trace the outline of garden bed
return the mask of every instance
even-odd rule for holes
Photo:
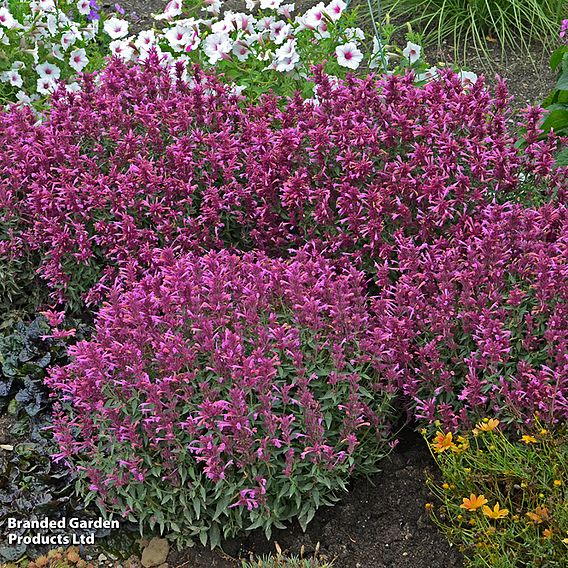
[[[94,0],[76,4],[84,21],[104,18],[104,32],[96,38],[95,24],[83,22],[86,51],[78,43],[65,64],[74,70],[106,65],[95,49],[118,51],[99,77],[82,77],[49,99],[75,31],[64,34],[54,62],[37,64],[37,92],[26,100],[21,72],[28,86],[34,70],[20,61],[2,75],[4,94],[30,104],[29,109],[6,108],[0,127],[9,142],[0,155],[1,268],[9,275],[2,299],[17,296],[27,318],[1,339],[0,518],[38,515],[97,517],[97,506],[125,520],[120,529],[97,531],[98,544],[66,552],[79,568],[86,566],[79,554],[97,568],[136,568],[153,547],[169,549],[152,568],[240,568],[245,560],[282,552],[332,562],[334,568],[443,568],[464,566],[461,552],[495,558],[504,553],[562,563],[568,532],[563,497],[567,481],[565,434],[555,428],[566,418],[566,177],[560,158],[565,138],[542,135],[540,109],[518,112],[550,94],[555,80],[545,55],[534,47],[529,57],[490,45],[489,57],[468,50],[465,67],[487,78],[488,91],[473,73],[453,73],[454,45],[420,53],[419,36],[393,37],[392,74],[353,76],[369,46],[352,18],[334,27],[346,5],[338,0],[308,20],[254,23],[264,30],[245,45],[248,18],[173,26],[183,7],[170,1],[162,30],[124,41],[129,25],[114,15],[136,12],[134,29],[147,29],[166,3],[133,0],[101,6],[114,16],[108,20]],[[303,79],[323,57],[317,36],[333,55],[329,67],[316,68],[309,83]],[[553,116],[562,125],[566,97],[559,80]],[[377,70],[381,43],[375,42],[366,64]],[[17,27],[3,8],[0,23],[12,33]],[[34,274],[43,281],[35,296],[26,293]],[[40,32],[47,37],[58,24],[52,15]],[[277,95],[265,97],[272,76],[279,82]],[[15,561],[27,551],[24,546],[3,558]],[[228,2],[223,9],[245,10],[243,2]],[[493,73],[505,78],[513,104]],[[295,43],[309,55],[301,62]],[[178,543],[169,547],[158,534]],[[46,546],[28,550],[31,558]]]
[[[296,524],[286,531],[275,531],[273,538],[282,549],[298,555],[303,547],[307,556],[314,552],[319,542],[320,554],[329,560],[335,560],[334,566],[345,568],[459,568],[462,564],[461,556],[457,550],[451,547],[430,521],[425,506],[432,498],[424,484],[426,474],[435,475],[434,463],[422,437],[411,430],[405,430],[397,447],[382,463],[382,471],[368,480],[355,480],[349,492],[335,507],[320,509],[304,534]],[[233,568],[239,564],[199,547],[171,555],[171,565],[190,568]],[[227,542],[223,550],[233,558],[242,557],[247,558],[250,553],[259,554],[274,553],[274,543],[266,541],[262,534],[258,533],[246,538]]]

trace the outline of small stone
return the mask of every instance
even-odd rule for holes
[[[169,568],[169,564],[167,563],[163,563],[162,565],[158,566],[158,568]]]
[[[102,563],[104,563],[107,559],[107,557],[103,554],[101,553],[98,557],[98,561]]]
[[[151,568],[159,566],[166,562],[169,551],[169,544],[167,540],[159,538],[153,538],[148,544],[148,545],[143,551],[141,561],[142,565],[146,568]]]
[[[141,568],[140,559],[134,555],[131,555],[126,562],[125,568]]]

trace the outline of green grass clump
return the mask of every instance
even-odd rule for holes
[[[442,473],[442,483],[431,478],[427,483],[441,504],[437,507],[430,502],[426,506],[434,521],[452,543],[458,545],[464,554],[469,568],[512,568],[527,567],[566,568],[568,557],[568,429],[565,425],[553,432],[543,428],[535,421],[534,427],[518,436],[505,435],[499,421],[485,419],[471,432],[456,437],[449,433],[439,432],[430,447]]]
[[[538,42],[546,45],[557,39],[561,20],[567,9],[566,0],[385,0],[382,4],[382,9],[387,11],[397,20],[407,21],[425,33],[425,45],[441,42],[446,39],[453,41],[456,50],[460,47],[464,50],[471,45],[487,53],[488,49],[488,42],[497,42],[502,49],[513,47],[527,52],[531,43]]]

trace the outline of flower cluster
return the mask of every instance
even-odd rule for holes
[[[462,224],[460,232],[423,247],[406,238],[398,239],[397,280],[374,299],[378,322],[375,332],[386,366],[396,370],[399,387],[408,398],[415,417],[433,426],[438,422],[451,431],[474,424],[476,419],[490,412],[507,422],[527,423],[540,414],[541,420],[552,423],[563,422],[568,418],[568,211],[565,205],[552,202],[537,209],[526,209],[519,205],[490,205]],[[436,441],[442,450],[454,446],[450,432]],[[493,429],[497,424],[480,424],[477,431]]]
[[[220,529],[226,537],[252,525],[269,531],[272,525],[294,517],[308,523],[319,504],[330,503],[353,471],[371,472],[386,449],[392,418],[389,389],[373,371],[366,336],[369,326],[363,274],[352,268],[340,270],[314,251],[305,248],[289,261],[273,260],[257,252],[239,256],[226,251],[178,258],[165,252],[154,260],[160,269],[123,294],[115,290],[97,316],[94,337],[71,348],[72,363],[53,370],[47,383],[58,393],[61,406],[55,417],[54,432],[61,449],[58,458],[70,461],[89,490],[107,508],[146,524],[178,532],[181,518],[191,538],[208,536],[217,545]],[[156,486],[161,488],[149,508],[140,493],[150,496]]]
[[[384,71],[405,68],[419,68],[423,66],[420,46],[410,42],[402,53],[396,47],[384,45],[374,38],[371,47],[362,29],[356,26],[356,12],[346,13],[347,4],[342,0],[330,0],[328,4],[320,2],[300,15],[295,15],[295,4],[276,0],[247,0],[247,13],[224,10],[221,14],[222,2],[206,0],[170,0],[163,13],[153,16],[162,26],[126,37],[126,33],[114,34],[109,30],[111,52],[127,61],[145,61],[151,49],[155,49],[170,64],[180,61],[191,61],[204,67],[213,66],[233,83],[237,91],[257,95],[272,89],[280,93],[292,94],[295,89],[304,90],[311,85],[305,80],[313,64],[322,64],[329,75],[344,76],[346,71],[355,70],[364,65],[371,69],[382,65]]]
[[[248,13],[225,10],[221,16],[221,0],[170,0],[163,13],[155,15],[158,26],[129,35],[129,22],[121,17],[125,11],[116,3],[118,15],[104,16],[95,0],[85,0],[58,2],[51,0],[34,0],[26,4],[26,10],[16,13],[5,7],[0,8],[0,41],[6,54],[0,61],[0,100],[35,103],[54,91],[58,81],[64,81],[68,90],[75,91],[80,87],[76,77],[82,72],[98,70],[105,66],[105,56],[112,55],[127,61],[144,62],[152,51],[157,51],[165,64],[174,71],[176,62],[190,62],[217,68],[239,93],[244,89],[253,97],[271,89],[290,94],[296,89],[305,90],[311,86],[305,79],[312,64],[325,64],[327,72],[342,76],[364,63],[371,68],[381,65],[392,70],[409,67],[419,70],[425,66],[420,57],[420,46],[410,42],[404,51],[374,39],[372,49],[367,49],[367,39],[363,31],[355,25],[356,13],[346,14],[346,3],[342,0],[332,0],[326,5],[320,3],[301,15],[294,16],[295,4],[283,4],[281,0],[250,0],[247,4]]]
[[[0,43],[3,55],[0,59],[0,103],[7,101],[34,102],[54,91],[59,80],[66,80],[68,90],[75,91],[79,86],[75,79],[78,73],[100,67],[103,61],[97,45],[100,19],[98,6],[94,0],[81,0],[77,2],[46,0],[34,0],[19,4],[20,9],[13,13],[6,7],[0,7]]]
[[[429,443],[441,472],[442,480],[428,479],[428,485],[438,500],[438,508],[431,503],[425,506],[434,521],[460,549],[468,559],[472,567],[495,566],[510,568],[523,565],[536,566],[544,560],[552,567],[559,568],[565,566],[568,543],[568,512],[566,508],[566,494],[568,442],[565,422],[552,429],[544,428],[538,419],[527,429],[523,437],[535,440],[529,445],[504,433],[498,419],[485,417],[473,431],[462,430],[461,435],[472,443],[464,452],[437,452],[437,442]]]
[[[564,40],[564,43],[568,43],[568,19],[566,19],[562,21],[561,28],[559,35],[560,39]]]
[[[562,170],[552,171],[557,140],[538,141],[538,119],[529,124],[527,136],[535,134],[523,153],[515,149],[516,138],[507,132],[507,95],[502,85],[493,99],[480,81],[466,89],[456,75],[447,70],[423,87],[416,86],[412,75],[332,81],[320,72],[315,79],[315,100],[266,98],[258,104],[248,104],[212,77],[177,66],[178,78],[172,78],[155,54],[140,68],[116,60],[97,78],[83,77],[84,89],[78,93],[56,92],[48,118],[39,124],[30,109],[14,108],[0,117],[0,134],[7,143],[0,148],[0,210],[4,223],[17,224],[3,247],[36,251],[41,260],[39,271],[59,299],[100,301],[119,272],[132,273],[151,265],[154,248],[169,247],[179,253],[231,246],[241,249],[258,248],[278,256],[313,239],[330,254],[349,253],[370,267],[395,255],[394,235],[412,237],[418,246],[460,226],[480,204],[537,186],[545,196],[565,188]]]

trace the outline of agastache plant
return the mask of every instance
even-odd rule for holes
[[[102,300],[119,275],[138,275],[152,264],[153,250],[168,247],[179,253],[222,248],[260,249],[279,257],[311,240],[331,255],[348,255],[371,271],[376,260],[394,257],[393,236],[401,233],[425,244],[461,225],[478,207],[487,202],[534,198],[542,201],[566,195],[566,169],[554,169],[554,154],[560,142],[553,136],[540,141],[538,108],[527,115],[527,146],[519,152],[516,137],[507,129],[508,96],[502,83],[493,98],[480,80],[468,88],[449,70],[423,87],[415,86],[412,75],[335,81],[316,70],[314,79],[317,100],[266,98],[256,104],[248,103],[212,76],[179,64],[174,78],[155,55],[141,68],[114,60],[102,74],[83,78],[84,89],[77,93],[56,92],[47,120],[38,123],[31,110],[14,108],[0,117],[0,133],[7,142],[0,151],[0,209],[3,220],[15,227],[2,246],[13,251],[32,251],[40,257],[39,273],[51,287],[54,300],[67,300],[72,308]]]
[[[395,284],[388,281],[391,268],[386,263],[377,268],[382,292],[372,299],[377,325],[374,331],[377,354],[384,368],[397,370],[391,379],[397,383],[414,417],[432,429],[439,423],[445,429],[454,431],[472,426],[483,417],[489,415],[514,426],[539,420],[551,424],[565,422],[568,418],[568,213],[564,203],[552,202],[536,209],[510,204],[488,206],[464,222],[458,233],[451,238],[444,236],[425,248],[409,238],[398,235],[396,242],[398,261]]]
[[[365,297],[366,278],[354,268],[339,269],[308,247],[288,261],[273,260],[257,252],[239,256],[226,251],[174,258],[164,253],[155,260],[160,269],[124,293],[114,290],[98,314],[93,338],[70,348],[71,364],[53,370],[48,382],[60,404],[54,416],[53,433],[61,448],[55,459],[67,461],[80,477],[83,491],[107,513],[119,514],[148,527],[172,532],[178,540],[197,539],[217,546],[220,536],[231,537],[239,531],[262,527],[269,535],[272,527],[296,516],[305,527],[319,506],[333,503],[351,475],[372,472],[388,448],[393,417],[391,387],[374,370],[367,337],[369,319]]]

